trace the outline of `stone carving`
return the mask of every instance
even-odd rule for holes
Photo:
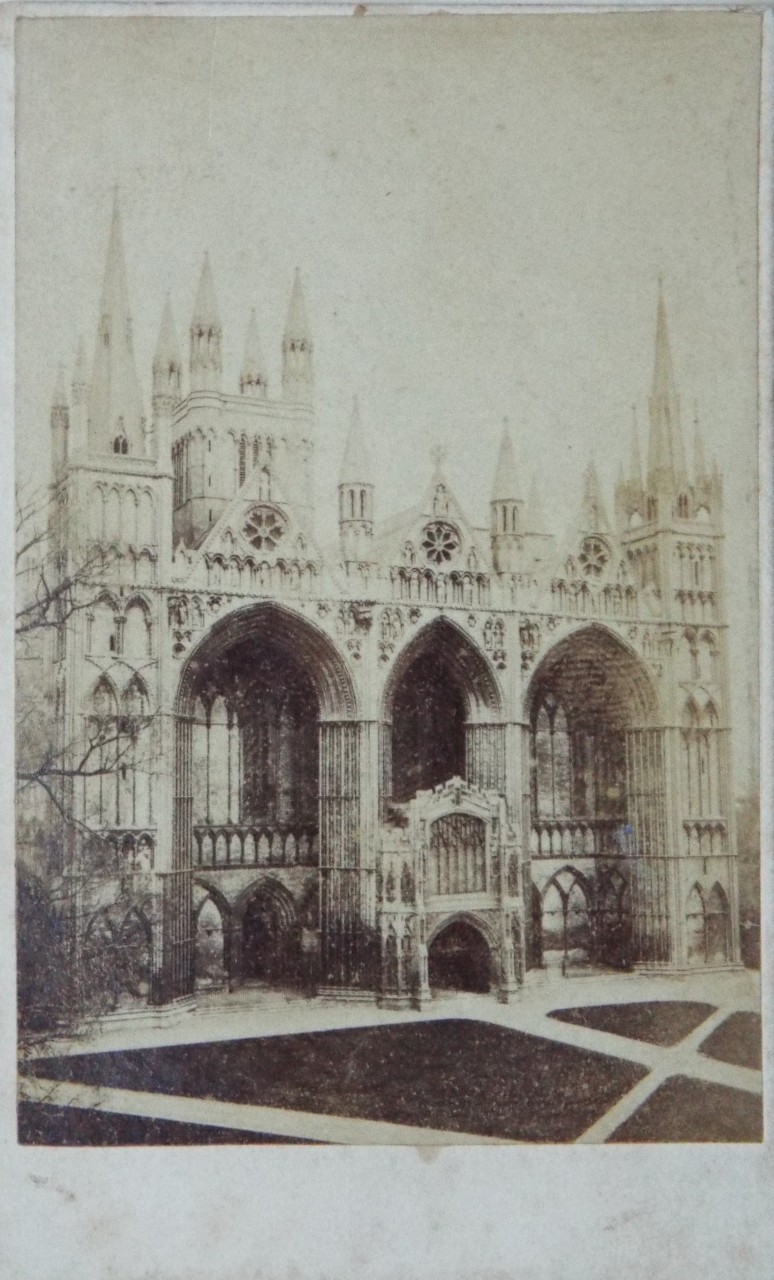
[[[403,613],[399,607],[387,607],[382,611],[379,632],[379,641],[380,659],[384,662],[388,661],[402,637],[404,629]]]
[[[541,637],[539,623],[535,620],[526,618],[521,621],[519,631],[521,650],[521,668],[524,673],[532,666],[540,646]],[[551,621],[549,618],[549,627]]]
[[[484,626],[484,647],[491,655],[496,669],[504,670],[506,666],[505,631],[505,624],[501,617],[488,618]]]

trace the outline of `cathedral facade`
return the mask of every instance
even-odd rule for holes
[[[65,755],[98,763],[67,780],[60,808],[69,815],[50,874],[74,882],[73,965],[86,974],[115,961],[117,1000],[165,1005],[192,1000],[198,990],[255,982],[421,1005],[441,988],[489,991],[507,1001],[544,971],[680,970],[737,965],[739,949],[729,737],[730,717],[721,476],[704,458],[698,424],[690,451],[684,445],[663,300],[659,298],[645,463],[635,435],[609,514],[592,465],[570,535],[550,530],[534,489],[526,497],[507,425],[494,466],[489,526],[472,525],[444,475],[442,456],[409,508],[384,521],[356,403],[338,485],[339,544],[323,548],[315,538],[313,474],[316,440],[312,335],[299,276],[294,280],[282,345],[282,387],[270,395],[254,314],[249,320],[239,386],[223,386],[222,331],[210,262],[205,259],[190,328],[186,377],[169,301],[163,311],[147,413],[134,357],[119,211],[114,209],[93,363],[80,350],[70,388],[59,382],[52,407],[52,534],[61,571],[73,577],[75,603],[57,633],[53,664],[58,742]]]

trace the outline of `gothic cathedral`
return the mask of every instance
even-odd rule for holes
[[[534,487],[526,499],[507,424],[495,466],[488,529],[471,524],[445,477],[440,453],[429,482],[406,510],[384,521],[356,403],[338,485],[339,545],[322,548],[314,530],[314,348],[300,277],[294,279],[282,345],[282,390],[270,395],[255,316],[249,316],[239,387],[223,387],[221,325],[211,265],[205,258],[190,327],[186,378],[169,300],[163,309],[147,416],[134,356],[120,217],[113,213],[93,364],[80,348],[69,395],[61,379],[52,406],[53,495],[51,532],[62,573],[72,574],[78,602],[55,638],[56,729],[62,750],[99,761],[61,797],[70,814],[49,874],[78,881],[72,961],[88,974],[96,956],[115,955],[118,1003],[178,1005],[205,988],[255,983],[291,987],[312,965],[316,990],[421,1006],[441,987],[485,991],[509,1001],[546,970],[680,970],[737,965],[739,948],[729,740],[730,704],[723,568],[722,480],[705,460],[699,430],[686,458],[663,299],[659,298],[647,454],[643,466],[635,426],[628,468],[619,475],[611,519],[592,465],[570,536],[550,531]]]

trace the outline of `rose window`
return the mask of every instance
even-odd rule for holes
[[[286,526],[284,518],[276,509],[266,506],[252,508],[244,527],[244,534],[247,540],[258,550],[272,550],[284,535]]]
[[[579,562],[583,574],[587,577],[600,577],[609,559],[609,552],[604,542],[596,538],[589,538],[583,542],[579,558]]]
[[[427,557],[432,563],[439,565],[449,562],[459,547],[460,540],[457,531],[450,525],[443,522],[434,522],[426,527],[421,545]]]

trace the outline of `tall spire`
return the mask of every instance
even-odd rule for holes
[[[240,377],[240,390],[242,394],[265,398],[267,393],[267,379],[260,341],[255,307],[250,312],[246,333],[244,355]]]
[[[118,452],[142,455],[144,451],[144,425],[140,389],[135,366],[119,203],[116,190],[114,200],[102,294],[89,402],[89,446],[95,453]]]
[[[670,491],[683,485],[686,478],[685,458],[679,419],[679,400],[675,385],[662,282],[659,280],[654,368],[651,396],[649,401],[650,421],[650,433],[648,455],[648,484],[654,488],[665,488]]]
[[[182,370],[180,351],[172,311],[169,293],[167,293],[163,310],[158,339],[153,361],[153,397],[155,410],[170,409],[180,399]]]
[[[586,533],[600,533],[610,530],[610,525],[602,497],[598,474],[595,462],[592,457],[584,474],[581,508],[581,530]]]
[[[190,328],[190,351],[189,362],[191,391],[219,390],[222,367],[221,347],[222,330],[209,255],[205,252]]]
[[[492,502],[517,500],[519,487],[515,453],[510,432],[508,417],[504,417],[503,422],[503,427],[497,464],[491,498]]]
[[[313,392],[313,346],[299,269],[296,267],[282,343],[283,367],[282,378],[283,396],[287,400],[310,404]]]
[[[705,479],[707,475],[706,461],[703,440],[699,421],[698,406],[695,406],[694,421],[694,476],[696,484],[701,484]]]
[[[358,398],[354,396],[349,431],[342,460],[339,478],[340,485],[357,484],[373,484],[373,478],[370,461],[363,436]]]
[[[643,483],[641,455],[636,407],[632,405],[633,419],[631,441],[630,467],[628,481],[635,492],[641,492]]]

